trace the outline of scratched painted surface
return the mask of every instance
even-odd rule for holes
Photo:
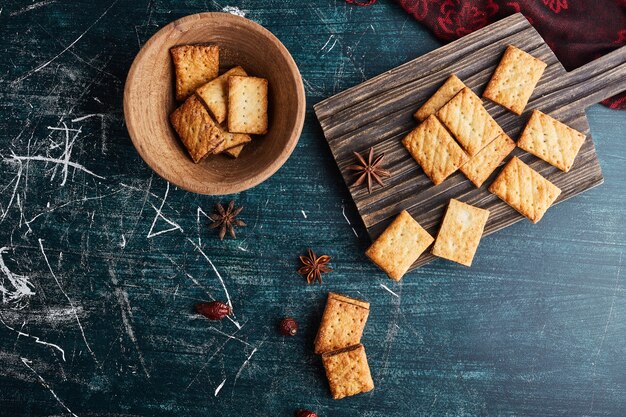
[[[524,221],[483,241],[471,270],[440,260],[407,275],[401,283],[392,283],[363,257],[368,240],[311,110],[313,103],[437,47],[437,42],[390,1],[368,8],[353,8],[338,0],[194,1],[7,1],[0,2],[0,189],[0,416],[186,416],[231,415],[290,416],[297,407],[312,407],[322,416],[493,415],[626,415],[626,226],[626,114],[594,106],[588,112],[606,184],[552,209],[538,226]],[[289,48],[302,71],[308,97],[307,120],[299,145],[286,165],[269,182],[233,197],[246,206],[243,217],[249,224],[237,241],[219,241],[207,229],[201,210],[208,212],[217,199],[181,192],[150,172],[132,147],[123,123],[122,92],[125,75],[138,48],[163,24],[193,12],[222,10],[226,6],[271,29]],[[311,353],[327,290],[363,297],[373,304],[363,339],[377,388],[372,393],[336,402],[330,399],[320,360]],[[297,256],[308,246],[332,255],[335,270],[321,286],[306,286],[294,272]],[[193,303],[216,298],[233,302],[234,320],[212,323],[192,315]],[[288,341],[275,333],[276,321],[288,313],[300,321],[300,335]]]

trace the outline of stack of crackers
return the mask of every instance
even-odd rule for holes
[[[251,134],[266,134],[268,126],[268,83],[266,79],[249,76],[242,67],[237,66],[219,76],[219,47],[215,45],[184,45],[175,47],[170,50],[176,74],[176,100],[184,103],[170,115],[170,121],[194,162],[198,163],[208,156],[222,153],[234,158],[238,157],[246,144],[252,140]]]
[[[565,172],[569,172],[586,136],[537,109],[533,111],[517,143],[510,138],[486,110],[480,98],[453,73],[438,90],[415,112],[414,117],[421,123],[402,140],[403,145],[436,186],[459,169],[477,187],[481,187],[498,167],[517,146]],[[434,242],[431,252],[437,256],[470,266],[490,213],[486,210],[451,199],[436,240],[414,220],[408,212],[402,211],[365,253],[394,280],[399,280],[423,252]],[[560,189],[517,157],[512,157],[487,189],[534,223],[538,222],[561,193]],[[482,96],[501,105],[517,115],[522,114],[546,66],[544,62],[513,46],[508,46]]]
[[[374,387],[364,347],[360,342],[369,313],[370,303],[331,292],[328,295],[327,302],[315,341],[315,353],[321,355],[333,399],[339,399],[365,392],[371,391]]]

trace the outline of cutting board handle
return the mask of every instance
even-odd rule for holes
[[[564,98],[568,103],[583,109],[591,105],[613,96],[626,90],[626,46],[623,46],[589,63],[570,72],[564,77],[563,82],[564,90],[569,92],[568,97]]]

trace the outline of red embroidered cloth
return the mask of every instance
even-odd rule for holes
[[[547,42],[567,70],[572,70],[626,44],[626,0],[396,0],[404,9],[429,28],[439,38],[446,41],[454,40],[511,14],[522,12]],[[626,92],[602,102],[607,106],[617,109],[626,109]]]

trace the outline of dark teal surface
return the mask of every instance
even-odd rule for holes
[[[601,186],[551,209],[537,226],[523,221],[482,241],[471,269],[441,260],[408,274],[399,284],[391,281],[363,257],[369,241],[312,111],[312,104],[437,47],[439,42],[396,5],[385,0],[370,8],[351,7],[338,0],[162,1],[1,1],[0,6],[0,247],[6,247],[0,285],[13,292],[9,277],[27,276],[34,294],[19,301],[0,299],[0,416],[89,416],[291,416],[297,407],[312,408],[321,416],[503,415],[626,416],[626,114],[596,105],[587,111],[606,182]],[[250,227],[240,230],[240,240],[219,242],[197,209],[209,212],[218,199],[191,194],[169,186],[144,164],[130,142],[123,120],[122,93],[127,70],[141,45],[162,26],[177,18],[200,11],[218,11],[234,5],[278,36],[292,53],[303,75],[307,94],[307,117],[300,143],[286,165],[268,181],[233,198],[246,207],[242,215]],[[320,359],[311,350],[326,296],[330,290],[367,299],[373,304],[363,339],[376,387],[373,392],[339,401],[331,400]],[[326,276],[322,286],[307,286],[295,272],[298,257],[308,247],[332,255],[335,272]],[[240,330],[230,321],[213,323],[193,315],[193,304],[210,298],[227,299],[216,270],[224,280]],[[301,330],[296,338],[285,339],[276,332],[277,321],[286,314],[297,318]],[[67,154],[71,163],[64,183],[64,164],[35,158],[63,159]],[[71,152],[66,151],[65,123],[70,130]]]

